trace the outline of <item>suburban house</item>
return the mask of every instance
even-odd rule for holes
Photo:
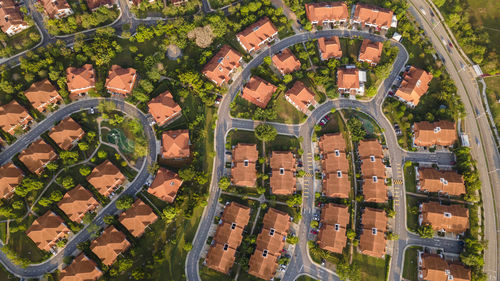
[[[413,141],[413,145],[419,147],[430,147],[438,145],[439,146],[452,146],[458,139],[456,130],[456,126],[454,122],[446,121],[439,121],[431,123],[427,121],[423,121],[414,123],[413,128],[414,134]]]
[[[204,264],[210,268],[223,273],[228,274],[235,261],[236,250],[239,246],[243,238],[243,232],[250,219],[250,208],[235,202],[231,202],[225,206],[222,216],[205,259]]]
[[[29,27],[28,22],[24,21],[22,13],[16,5],[13,0],[0,0],[0,29],[9,36],[12,36],[28,28]]]
[[[178,174],[170,170],[161,167],[158,171],[154,180],[148,189],[149,193],[169,203],[173,203],[179,189],[183,182],[183,181],[178,175]]]
[[[375,176],[370,177],[366,177],[363,182],[363,191],[364,201],[367,202],[379,203],[383,203],[387,202],[388,198],[387,191],[388,188],[385,182],[384,178],[379,178]]]
[[[346,155],[346,144],[343,136],[339,133],[333,133],[329,134],[326,134],[320,137],[319,142],[319,148],[323,159],[322,162],[323,175],[324,173],[322,188],[322,195],[333,198],[348,198],[350,191],[350,180],[348,175],[349,165]]]
[[[70,233],[70,229],[65,225],[63,220],[52,211],[47,211],[44,215],[38,217],[26,231],[27,236],[42,250],[54,253],[56,248],[57,248],[56,243],[60,240],[66,238],[69,233]]]
[[[323,154],[334,153],[337,151],[346,153],[346,144],[345,140],[342,135],[343,134],[337,133],[330,133],[328,134],[322,135],[319,139],[319,148],[321,153]]]
[[[72,148],[80,140],[81,140],[85,133],[82,129],[80,125],[73,119],[71,117],[67,117],[58,124],[51,129],[48,135],[60,148],[64,150],[68,150]]]
[[[322,60],[328,60],[332,58],[339,59],[342,57],[342,51],[339,38],[338,36],[333,36],[329,38],[321,37],[318,40],[318,47],[320,54],[321,61]]]
[[[137,76],[136,70],[132,68],[123,68],[118,65],[112,65],[105,83],[105,86],[110,93],[124,96],[130,95],[135,84]]]
[[[309,21],[314,25],[319,24],[319,25],[330,24],[339,24],[344,23],[348,20],[349,16],[348,8],[345,2],[322,2],[320,3],[313,3],[305,4],[306,15]]]
[[[358,146],[358,154],[361,161],[361,172],[363,179],[363,190],[364,200],[368,202],[382,203],[386,202],[388,198],[387,193],[387,186],[385,182],[386,174],[386,168],[383,162],[383,152],[381,144],[379,143],[377,139],[371,139],[369,140],[361,140]]]
[[[345,173],[330,173],[323,177],[322,184],[322,194],[327,197],[334,198],[349,198],[350,188],[351,190],[349,175]]]
[[[112,0],[86,0],[87,5],[90,11],[92,11],[92,12],[98,9],[99,7],[104,6],[108,8],[112,8],[114,4],[114,1]]]
[[[382,42],[378,42],[372,41],[368,39],[364,39],[360,48],[360,50],[358,60],[362,62],[366,62],[372,65],[373,66],[377,65],[380,61],[382,53],[383,47],[383,46]]]
[[[92,171],[87,177],[87,181],[93,186],[97,189],[97,191],[105,197],[109,197],[110,195],[114,195],[114,191],[121,185],[126,181],[126,178],[114,164],[107,160],[95,167]]]
[[[190,146],[189,131],[181,129],[182,130],[172,130],[163,132],[162,137],[162,158],[172,160],[186,159],[190,157]]]
[[[143,235],[147,227],[151,224],[155,222],[158,218],[154,212],[153,212],[152,208],[139,199],[137,199],[132,205],[131,207],[119,215],[119,222],[128,229],[131,234],[135,237],[139,237]]]
[[[245,86],[242,91],[241,97],[251,103],[261,108],[265,108],[271,99],[273,94],[277,89],[277,87],[257,76],[252,76],[249,82]]]
[[[292,72],[300,70],[301,64],[300,62],[295,56],[290,49],[287,48],[272,56],[272,62],[275,67],[279,70],[282,75],[284,75],[292,73]]]
[[[33,107],[40,112],[45,112],[48,107],[58,104],[62,101],[62,97],[58,93],[56,89],[50,82],[48,79],[44,79],[44,80],[33,83],[30,88],[25,91],[24,94]]]
[[[237,40],[243,48],[246,51],[250,53],[254,51],[258,51],[263,45],[272,41],[277,37],[278,31],[269,19],[268,17],[265,17],[254,23],[235,36]]]
[[[362,226],[362,233],[360,237],[359,248],[364,255],[368,255],[374,257],[380,258],[384,256],[386,252],[386,241],[385,236],[387,221],[386,212],[383,210],[371,208],[365,208],[363,213],[361,222]]]
[[[167,92],[162,93],[156,97],[151,100],[148,105],[149,112],[155,121],[158,126],[163,126],[181,116],[181,107],[177,104],[173,98],[172,94],[168,90]]]
[[[51,19],[61,19],[73,14],[73,12],[70,6],[67,2],[66,0],[40,0],[41,5],[42,5],[47,16]]]
[[[272,170],[272,174],[270,178],[270,185],[272,194],[281,195],[290,195],[294,193],[296,188],[296,178],[294,174],[296,170],[295,165],[296,161],[292,152],[288,151],[273,151],[270,161],[270,166]]]
[[[15,187],[20,184],[23,178],[23,172],[12,163],[8,163],[0,166],[0,198],[9,199],[14,193]]]
[[[4,132],[14,135],[17,128],[21,128],[23,130],[27,128],[33,119],[29,114],[27,110],[16,101],[12,100],[10,103],[0,106],[0,126]]]
[[[384,158],[382,145],[380,143],[377,139],[368,139],[366,140],[361,140],[358,146],[358,153],[360,156],[360,158],[364,158],[366,157],[373,156],[376,158]]]
[[[82,223],[84,216],[88,213],[92,212],[99,207],[98,201],[93,197],[92,193],[80,185],[78,185],[66,193],[62,199],[58,202],[57,206],[67,215],[69,219],[77,223]]]
[[[125,235],[113,226],[108,226],[102,233],[99,237],[91,242],[90,248],[93,253],[101,260],[103,264],[109,266],[113,264],[120,254],[129,248],[131,244],[127,240]]]
[[[449,195],[454,196],[458,196],[462,195],[466,193],[463,176],[454,171],[440,171],[436,169],[432,168],[421,168],[417,170],[417,176],[418,180],[417,185],[417,190],[424,192],[435,192]]]
[[[80,253],[72,262],[72,263],[60,271],[59,276],[59,281],[74,281],[95,280],[99,278],[103,275],[103,272],[98,268],[96,263],[91,259],[87,258],[84,253]]]
[[[456,204],[450,205],[442,205],[437,202],[431,202],[427,203],[422,203],[420,206],[419,225],[431,225],[434,230],[440,232],[450,232],[456,234],[463,234],[469,227],[469,210],[461,205]]]
[[[314,108],[317,104],[315,98],[315,94],[305,86],[303,82],[299,81],[296,81],[292,88],[289,89],[285,94],[285,99],[290,103],[298,110],[306,114],[309,112],[309,107],[313,106]]]
[[[233,185],[240,186],[251,187],[255,186],[255,183],[257,178],[256,167],[256,163],[258,159],[258,153],[256,144],[249,144],[239,143],[233,148],[232,156],[231,181]]]
[[[43,170],[48,163],[56,159],[58,156],[51,146],[41,139],[39,139],[31,144],[23,151],[19,155],[19,159],[26,167],[30,171],[35,174],[40,175]]]
[[[419,266],[418,276],[419,280],[445,280],[466,281],[471,280],[471,270],[460,263],[455,261],[446,261],[441,255],[419,252],[418,255],[418,268]]]
[[[242,59],[242,55],[233,49],[228,45],[224,45],[211,59],[205,66],[202,71],[205,76],[219,86],[230,81],[233,73],[241,66]]]
[[[96,78],[95,70],[93,68],[92,64],[86,64],[79,68],[73,67],[68,67],[66,70],[67,87],[69,92],[69,98],[74,101],[86,96],[89,91],[95,88]]]
[[[272,279],[276,273],[276,269],[278,268],[278,260],[285,245],[286,238],[290,225],[290,216],[286,213],[273,208],[269,208],[263,219],[263,225],[261,231],[257,237],[255,250],[249,261],[249,268],[248,273],[259,278],[266,280]]]
[[[173,5],[175,6],[179,6],[184,4],[188,2],[188,0],[170,0]]]
[[[432,75],[424,70],[416,68],[412,66],[410,69],[403,74],[403,79],[399,88],[395,93],[395,97],[401,101],[413,107],[418,105],[421,97],[427,92],[430,83],[433,77]]]
[[[379,29],[383,29],[387,30],[391,27],[397,27],[397,19],[391,10],[386,9],[370,5],[364,4],[356,4],[354,10],[354,14],[351,20],[353,23],[360,24],[363,28],[364,26],[373,27]]]
[[[348,207],[343,205],[329,203],[324,205],[321,212],[321,218],[320,220],[322,225],[317,238],[317,242],[320,248],[332,252],[341,254],[347,243],[346,230],[350,217]]]
[[[340,94],[360,95],[364,94],[364,82],[366,82],[366,72],[358,69],[353,66],[342,67],[337,69],[337,82],[338,90]]]

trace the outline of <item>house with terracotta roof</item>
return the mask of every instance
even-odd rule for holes
[[[277,89],[277,87],[257,76],[252,76],[245,86],[242,91],[241,97],[251,103],[261,108],[265,108],[271,99],[273,94]]]
[[[433,77],[430,73],[412,66],[408,71],[403,74],[403,79],[398,89],[395,94],[396,98],[410,106],[413,107],[418,105],[421,97],[427,92],[430,83]]]
[[[41,5],[42,5],[47,16],[51,19],[61,19],[73,14],[73,12],[70,6],[67,2],[66,0],[40,0]]]
[[[289,74],[295,71],[300,70],[301,64],[300,62],[295,56],[290,49],[287,48],[272,56],[272,62],[273,64],[280,72],[283,75]]]
[[[107,160],[94,168],[91,173],[87,176],[87,180],[90,184],[96,188],[99,193],[106,197],[112,195],[115,190],[126,181],[126,177],[121,173],[119,169],[108,160]]]
[[[179,6],[184,4],[188,2],[188,0],[170,0],[173,5],[175,6]]]
[[[270,251],[264,250],[256,249],[254,253],[250,258],[249,263],[249,268],[248,273],[252,275],[265,280],[269,280],[276,274],[276,270],[279,264],[277,264],[279,256],[269,252]]]
[[[363,179],[363,190],[364,200],[368,202],[382,203],[387,201],[388,198],[387,193],[387,186],[385,182],[386,174],[386,168],[383,162],[383,153],[382,146],[377,139],[370,139],[366,140],[360,140],[358,147],[358,154],[361,161],[361,172]]]
[[[335,151],[342,152],[346,153],[346,143],[344,137],[339,133],[328,133],[330,134],[325,134],[320,137],[318,142],[320,151],[322,154],[335,153],[337,152]]]
[[[161,167],[158,171],[154,180],[148,189],[149,193],[169,203],[173,203],[179,189],[183,182],[183,181],[178,175],[178,174],[170,170]]]
[[[16,129],[20,128],[23,130],[27,128],[33,119],[29,114],[27,110],[13,99],[10,103],[0,106],[0,126],[3,131],[12,135],[16,134]]]
[[[380,61],[382,53],[383,47],[383,46],[382,42],[378,42],[372,41],[368,39],[364,39],[360,48],[359,57],[358,55],[358,60],[362,62],[366,62],[372,65],[372,66],[377,65]]]
[[[38,248],[45,251],[54,252],[57,247],[56,244],[59,240],[66,238],[69,233],[70,233],[70,229],[65,225],[63,220],[52,211],[47,211],[43,216],[38,217],[26,231],[27,236],[36,244]]]
[[[322,184],[322,195],[327,197],[334,198],[348,198],[351,189],[350,180],[348,174],[340,172],[341,173],[331,173],[327,174],[323,177]]]
[[[60,271],[59,276],[59,281],[88,281],[95,280],[101,277],[103,273],[97,266],[97,265],[93,260],[86,257],[84,253],[81,253],[73,260],[71,264]]]
[[[321,219],[322,227],[321,227],[318,235],[317,242],[320,248],[334,253],[341,253],[346,245],[347,241],[346,232],[346,228],[349,222],[349,214],[348,207],[343,205],[329,203],[324,205],[321,212]]]
[[[177,104],[173,98],[172,94],[167,90],[166,92],[162,93],[156,97],[151,100],[148,105],[149,112],[155,121],[158,126],[163,126],[181,116],[181,107]]]
[[[349,169],[349,163],[346,157],[346,153],[344,152],[336,152],[332,153],[329,153],[323,156],[321,163],[323,169],[323,173],[326,174],[346,174],[347,176]]]
[[[125,226],[134,237],[139,237],[143,235],[147,227],[151,224],[155,222],[158,218],[154,212],[153,212],[152,208],[139,199],[137,199],[130,208],[121,213],[118,220],[124,226]]]
[[[87,213],[92,212],[99,207],[99,203],[97,201],[89,191],[82,186],[78,185],[66,193],[63,198],[59,201],[57,205],[68,217],[71,220],[78,223],[82,223],[83,218]]]
[[[250,144],[238,143],[233,149],[232,156],[231,181],[233,185],[251,187],[255,186],[256,178],[257,180],[256,167],[256,163],[258,159],[258,153],[256,144]]]
[[[362,233],[360,237],[359,248],[362,253],[363,254],[375,257],[380,258],[384,256],[386,252],[386,244],[385,233],[387,229],[387,219],[385,211],[383,210],[371,208],[365,208],[365,209],[362,215]]]
[[[236,249],[230,247],[226,244],[214,243],[210,246],[203,264],[212,269],[225,274],[229,274],[229,272],[233,265],[235,260]]]
[[[0,198],[9,199],[14,193],[15,187],[20,184],[23,177],[23,172],[12,163],[8,163],[0,166]]]
[[[339,38],[338,36],[333,36],[329,38],[321,37],[318,40],[318,47],[320,54],[321,61],[322,60],[328,60],[332,58],[339,59],[342,57],[342,51]]]
[[[162,137],[162,157],[165,159],[175,160],[180,159],[185,159],[190,157],[190,146],[189,131],[181,129],[182,130],[171,130],[163,132]]]
[[[80,140],[81,140],[85,133],[82,129],[80,125],[73,119],[71,117],[67,117],[49,131],[49,136],[60,148],[64,150],[68,150],[72,148]]]
[[[377,139],[366,139],[360,141],[358,147],[358,154],[362,159],[369,158],[372,156],[376,158],[384,158],[382,145],[380,143]]]
[[[137,74],[135,69],[131,68],[123,68],[118,65],[112,65],[105,83],[105,86],[110,93],[125,96],[130,95],[134,87],[137,78]]]
[[[467,281],[471,280],[471,270],[467,268],[462,264],[458,262],[450,261],[445,260],[442,255],[419,252],[418,255],[418,268],[419,266],[418,276],[419,280],[442,280]]]
[[[349,17],[348,7],[345,2],[323,2],[319,3],[311,3],[305,4],[306,15],[309,21],[314,25],[319,24],[319,25],[330,24],[341,24],[346,22]]]
[[[354,13],[351,22],[353,23],[360,24],[363,28],[364,26],[373,27],[379,29],[383,29],[387,30],[391,27],[397,27],[397,19],[391,10],[386,9],[366,4],[356,4],[354,9]]]
[[[114,4],[115,4],[113,0],[86,0],[87,5],[89,9],[89,10],[94,11],[98,9],[99,7],[104,6],[107,8],[112,8]]]
[[[385,164],[383,163],[381,158],[377,158],[370,156],[371,157],[367,159],[363,159],[361,165],[361,174],[366,178],[377,177],[377,178],[382,180],[386,177],[385,173],[386,169]]]
[[[228,45],[224,45],[215,56],[213,56],[209,62],[205,66],[202,71],[205,76],[219,86],[230,81],[232,76],[237,69],[241,66],[242,59],[242,55],[233,49]]]
[[[290,103],[298,110],[306,114],[309,112],[309,107],[314,107],[317,105],[317,101],[315,99],[315,94],[305,86],[303,82],[299,81],[296,81],[292,88],[289,89],[285,94],[285,99]]]
[[[438,121],[431,123],[427,121],[423,121],[414,123],[413,128],[414,134],[413,141],[413,145],[419,147],[430,147],[438,145],[439,146],[452,146],[458,140],[455,123],[453,122],[442,120],[444,121]]]
[[[23,20],[23,15],[19,9],[16,5],[13,0],[0,0],[0,29],[9,36],[12,36],[28,28],[29,26],[27,22]]]
[[[278,31],[269,19],[268,17],[265,17],[252,24],[242,31],[237,34],[236,37],[237,40],[243,48],[246,51],[250,53],[254,51],[258,51],[263,45],[272,41],[277,37]]]
[[[418,181],[416,186],[418,191],[425,192],[436,192],[441,194],[445,194],[453,196],[460,196],[466,193],[463,176],[454,171],[440,171],[436,169],[432,168],[421,168],[417,170],[417,177]]]
[[[437,202],[431,202],[427,203],[422,203],[420,206],[419,225],[431,225],[434,230],[440,232],[450,232],[456,234],[463,234],[469,227],[469,210],[461,205],[456,204],[450,205],[442,205]]]
[[[25,150],[20,153],[18,157],[20,161],[24,164],[29,171],[38,175],[40,174],[48,163],[56,159],[58,156],[51,146],[41,139],[39,139],[28,146]]]
[[[360,95],[364,94],[364,82],[366,82],[366,71],[359,70],[355,67],[342,67],[337,69],[337,82],[338,90],[340,94]]]
[[[363,186],[362,184],[363,192],[364,202],[383,203],[388,200],[387,190],[388,188],[383,178],[378,178],[376,175],[371,177],[365,177],[363,180]]]
[[[127,240],[125,235],[113,226],[108,226],[102,233],[99,237],[91,242],[90,249],[102,262],[105,265],[109,266],[113,264],[120,254],[129,248],[131,244]]]
[[[345,228],[349,222],[350,217],[349,213],[349,209],[347,206],[338,204],[330,203],[326,203],[322,208],[321,213],[320,220],[322,224],[328,224],[333,225],[337,224]]]
[[[50,82],[48,79],[44,79],[44,80],[33,83],[28,90],[25,91],[24,94],[33,107],[40,112],[45,112],[48,107],[58,104],[62,101],[62,97],[58,93],[56,89]]]
[[[294,193],[296,188],[296,178],[294,174],[296,170],[295,165],[296,161],[292,152],[288,151],[273,151],[270,161],[270,166],[272,170],[272,174],[270,178],[270,185],[272,194],[281,195],[290,195]]]
[[[92,64],[86,64],[79,68],[73,67],[68,67],[66,70],[67,87],[69,92],[69,98],[72,100],[76,100],[80,98],[85,97],[87,93],[91,90],[95,88],[96,78],[95,70],[93,68]]]
[[[243,228],[245,228],[250,218],[250,208],[244,205],[234,202],[232,202],[225,206],[221,219],[224,222],[233,223],[237,226]]]

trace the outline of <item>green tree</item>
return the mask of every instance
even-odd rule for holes
[[[85,177],[89,175],[91,172],[91,168],[85,165],[83,167],[82,165],[79,169],[80,174]]]
[[[49,198],[52,202],[56,202],[60,201],[63,197],[63,194],[58,190],[56,190],[51,193]]]
[[[424,225],[423,225],[418,228],[417,231],[420,236],[420,237],[425,238],[433,238],[434,234],[434,229],[433,231],[432,225],[428,224]]]
[[[113,225],[116,221],[116,220],[115,216],[111,215],[106,215],[108,216],[103,217],[103,222],[107,224],[108,225]]]
[[[103,159],[107,157],[107,152],[101,149],[102,150],[99,150],[97,154],[99,158]]]
[[[169,205],[163,209],[162,213],[165,220],[168,223],[172,222],[175,218],[178,212],[178,210],[173,206]]]
[[[319,226],[319,222],[315,220],[311,220],[310,225],[312,228],[318,228]]]
[[[59,157],[64,161],[62,162],[66,165],[70,165],[76,163],[78,159],[78,152],[74,151],[62,151],[59,153]]]
[[[88,143],[87,143],[83,141],[82,141],[78,143],[78,146],[81,151],[86,151],[90,148],[89,147]]]
[[[277,135],[277,131],[275,127],[269,124],[259,124],[255,129],[255,135],[259,140],[267,142],[273,141],[275,139]]]
[[[178,172],[180,178],[185,181],[189,181],[193,180],[196,176],[196,172],[193,168],[189,167],[191,168],[187,168],[179,170],[179,174]]]
[[[347,261],[343,260],[341,260],[337,265],[337,274],[341,280],[345,280],[356,281],[361,280],[361,271],[360,273],[359,267],[357,263],[354,263],[350,265]]]
[[[58,164],[54,162],[49,162],[46,166],[49,171],[53,172],[57,170],[58,168]]]
[[[124,210],[129,209],[132,205],[134,201],[133,197],[127,195],[120,198],[116,201],[116,207],[119,209]]]
[[[188,242],[186,242],[183,247],[184,250],[188,252],[191,251],[192,247],[193,247],[192,243]]]
[[[352,229],[348,229],[346,234],[347,238],[351,241],[355,239],[356,236],[356,232]]]
[[[63,178],[62,182],[62,186],[66,189],[70,189],[74,187],[75,185],[74,180],[71,176],[67,176]]]
[[[286,242],[290,244],[294,245],[298,243],[299,239],[297,236],[292,236],[288,235],[286,239]]]
[[[221,190],[225,190],[230,186],[231,182],[229,177],[221,177],[219,181],[219,187]]]
[[[347,121],[347,126],[349,130],[350,135],[353,142],[357,142],[361,140],[366,136],[366,132],[363,127],[363,123],[358,119],[356,118],[352,118]]]

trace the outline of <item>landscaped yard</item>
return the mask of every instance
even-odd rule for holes
[[[420,202],[416,197],[407,194],[406,199],[407,223],[407,226],[410,231],[416,232],[419,226],[418,221],[418,210]]]
[[[298,281],[319,281],[306,275],[302,275],[300,276],[295,280]]]
[[[416,192],[416,178],[415,167],[412,165],[404,165],[404,169],[405,187],[406,191],[411,192]]]
[[[353,256],[353,263],[356,263],[359,267],[361,274],[361,280],[368,281],[377,281],[386,280],[386,270],[385,272],[386,264],[386,260],[382,258],[376,258],[365,255],[355,252]]]
[[[423,247],[413,246],[412,247],[408,247],[405,252],[404,264],[403,268],[403,272],[402,276],[406,279],[412,281],[417,281],[418,279],[418,268],[417,251],[421,251]]]

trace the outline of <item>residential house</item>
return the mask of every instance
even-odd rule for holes
[[[23,178],[23,172],[12,163],[8,163],[0,166],[0,198],[9,199],[14,193],[15,187],[20,184]]]
[[[384,178],[380,178],[376,176],[370,177],[365,177],[363,181],[363,193],[364,201],[367,202],[379,203],[383,203],[387,202],[388,198],[387,191],[388,188],[385,182]]]
[[[127,240],[125,235],[113,226],[108,226],[102,233],[99,237],[91,242],[90,249],[101,261],[104,265],[109,266],[113,264],[120,254],[129,248],[131,244]]]
[[[202,71],[205,76],[219,86],[229,82],[233,74],[241,65],[242,59],[242,55],[233,49],[228,45],[224,45],[215,56],[213,56],[209,62],[205,66]]]
[[[40,0],[41,5],[42,5],[47,16],[51,19],[61,19],[73,14],[73,12],[70,6],[67,2],[66,0]]]
[[[463,234],[469,227],[469,210],[461,205],[456,204],[450,205],[442,205],[437,202],[431,202],[427,203],[422,203],[420,206],[419,225],[431,225],[435,231],[444,232],[450,232],[456,234]]]
[[[47,211],[43,216],[38,217],[26,231],[27,236],[36,244],[38,248],[45,251],[52,252],[57,248],[56,243],[60,240],[66,238],[70,230],[64,223],[64,221],[52,211]]]
[[[0,0],[0,28],[3,32],[9,36],[12,36],[28,28],[29,27],[28,22],[24,21],[23,16],[21,12],[13,0]]]
[[[154,180],[148,189],[149,193],[169,203],[173,203],[179,189],[183,182],[183,181],[178,175],[178,174],[170,170],[161,167],[158,171]]]
[[[359,142],[358,149],[358,154],[362,159],[373,157],[382,159],[384,157],[382,145],[380,143],[377,139],[365,139],[367,140],[362,140]]]
[[[408,105],[413,107],[418,105],[421,97],[427,92],[430,83],[433,77],[432,75],[424,70],[416,68],[412,66],[408,71],[403,74],[403,79],[399,88],[395,93],[395,97]]]
[[[372,41],[368,39],[364,39],[360,48],[360,50],[358,60],[362,62],[366,62],[372,65],[373,66],[377,65],[380,61],[382,53],[383,47],[383,46],[382,42],[378,42]]]
[[[95,280],[99,278],[103,275],[103,272],[98,268],[96,263],[91,259],[87,258],[84,253],[80,253],[70,264],[60,271],[59,276],[59,281],[88,281]]]
[[[175,160],[182,159],[186,159],[190,157],[190,147],[189,130],[171,130],[163,132],[162,137],[162,156],[164,159]]]
[[[296,81],[292,88],[287,91],[285,95],[285,99],[290,103],[298,110],[305,114],[308,114],[310,106],[314,107],[317,105],[317,101],[315,99],[315,94],[306,87],[302,81]]]
[[[233,155],[231,173],[231,180],[232,184],[238,186],[251,187],[255,186],[256,178],[257,180],[256,167],[256,163],[258,159],[258,153],[256,144],[247,144],[239,143],[234,147],[232,155]]]
[[[137,199],[130,208],[121,213],[118,220],[121,224],[127,228],[130,233],[135,237],[139,237],[143,235],[147,227],[158,219],[157,215],[153,212],[152,208],[139,199]]]
[[[348,6],[343,2],[322,2],[318,3],[313,3],[305,4],[306,15],[309,21],[314,25],[319,24],[319,25],[330,24],[338,24],[345,23],[349,17]]]
[[[332,252],[341,254],[347,242],[346,229],[349,222],[349,211],[347,206],[329,203],[322,208],[321,215],[321,227],[317,238],[317,242],[320,248]]]
[[[91,173],[87,176],[87,180],[91,185],[95,187],[100,194],[106,197],[113,195],[115,190],[126,181],[126,178],[114,164],[107,160],[100,164],[93,169]]]
[[[278,34],[278,30],[274,26],[268,17],[264,17],[248,27],[236,35],[237,40],[243,48],[246,51],[250,53],[254,51],[258,51],[263,45],[272,41],[276,38]]]
[[[300,62],[295,56],[290,49],[287,48],[272,56],[272,62],[275,67],[279,70],[282,75],[284,75],[292,73],[292,72],[300,70],[301,64]]]
[[[418,257],[418,264],[419,268],[418,275],[419,280],[440,280],[469,281],[471,280],[471,270],[460,263],[455,261],[445,261],[442,255],[426,253],[419,252]]]
[[[171,3],[175,6],[179,6],[184,4],[188,2],[188,0],[171,0]]]
[[[58,156],[51,146],[41,139],[39,139],[28,146],[25,150],[20,153],[18,157],[21,162],[25,165],[28,170],[35,174],[40,175],[43,170],[47,164],[51,161],[55,160]]]
[[[363,254],[379,258],[383,257],[387,251],[385,250],[386,244],[385,234],[387,227],[387,219],[386,214],[384,210],[375,209],[371,208],[365,208],[362,218],[361,225],[362,223],[362,233],[360,237],[359,248]]]
[[[346,144],[344,138],[339,132],[335,134],[326,134],[320,137],[319,142],[319,146],[322,157],[322,166],[324,177],[323,176],[322,193],[325,196],[333,198],[348,198],[350,191],[350,181],[348,173],[349,169],[349,163],[346,157]]]
[[[423,121],[414,123],[413,127],[414,135],[413,142],[414,146],[422,147],[443,146],[452,146],[458,139],[456,130],[456,126],[454,122],[446,121],[438,121],[431,123],[427,121]]]
[[[24,94],[33,107],[40,112],[45,112],[48,107],[58,104],[62,101],[62,97],[58,93],[56,89],[50,82],[48,79],[44,79],[44,80],[33,83],[28,90],[25,91]]]
[[[118,65],[112,65],[105,83],[105,86],[110,93],[125,96],[123,97],[130,95],[136,82],[137,76],[136,70],[132,68],[123,68]]]
[[[232,202],[226,206],[223,213],[220,219],[224,222],[233,223],[242,228],[244,228],[248,223],[250,216],[250,208],[248,207],[235,202]]]
[[[377,139],[361,140],[358,146],[358,154],[361,161],[361,172],[363,179],[363,193],[365,201],[369,202],[380,203],[386,202],[388,198],[387,193],[387,186],[385,182],[386,175],[385,171],[386,171],[385,165],[383,162],[383,152],[381,144],[379,143]]]
[[[346,143],[344,137],[339,133],[330,133],[328,134],[322,135],[319,139],[319,147],[321,154],[325,154],[334,153],[337,151],[346,153]]]
[[[86,0],[87,5],[90,11],[92,11],[92,12],[98,9],[99,7],[104,6],[107,8],[112,8],[114,4],[115,4],[113,0]]]
[[[66,70],[67,87],[69,92],[69,98],[74,101],[86,96],[89,91],[95,88],[96,78],[95,70],[93,68],[92,64],[86,64],[79,68],[73,67],[68,67]]]
[[[440,171],[436,169],[432,168],[420,168],[418,170],[417,179],[418,177],[417,190],[425,192],[436,192],[453,196],[459,196],[466,193],[463,176],[454,171]]]
[[[155,121],[158,126],[163,126],[181,116],[181,107],[177,104],[173,98],[172,94],[167,90],[151,100],[148,105],[149,112]]]
[[[294,193],[296,189],[295,165],[296,161],[292,152],[288,151],[273,151],[270,161],[270,166],[272,170],[272,174],[270,178],[270,185],[272,194],[281,195],[290,195]]]
[[[346,157],[346,153],[338,151],[334,153],[330,153],[323,155],[321,162],[324,174],[334,174],[332,173],[341,174],[346,174],[347,176],[349,169],[349,163]]]
[[[82,129],[80,125],[73,119],[71,117],[67,117],[49,131],[49,136],[60,148],[64,150],[68,150],[72,148],[79,140],[81,140],[85,133]]]
[[[364,94],[364,82],[366,82],[366,71],[361,71],[354,67],[342,67],[337,69],[337,82],[338,90],[340,94],[360,95]]]
[[[88,213],[95,211],[95,209],[99,207],[99,203],[93,196],[91,192],[90,192],[82,186],[78,185],[66,193],[62,199],[58,202],[57,206],[67,215],[69,219],[77,223],[82,223],[84,216]]]
[[[271,99],[273,94],[277,89],[277,87],[257,76],[252,76],[249,82],[245,86],[242,91],[241,97],[251,103],[261,108],[265,108]]]
[[[318,47],[320,54],[321,61],[322,60],[328,60],[332,58],[339,59],[342,57],[342,51],[339,38],[338,36],[333,36],[329,38],[322,37],[318,38]]]
[[[324,176],[322,182],[322,194],[327,197],[334,198],[348,198],[351,189],[349,175],[346,173],[338,172],[340,173],[329,173]]]
[[[4,132],[14,135],[19,127],[23,130],[27,128],[33,119],[29,114],[27,110],[13,99],[11,102],[0,107],[0,126]]]
[[[362,26],[374,27],[374,28],[387,30],[391,27],[397,27],[397,20],[392,11],[387,9],[365,4],[355,4],[354,14],[351,21],[354,23],[360,24]]]

